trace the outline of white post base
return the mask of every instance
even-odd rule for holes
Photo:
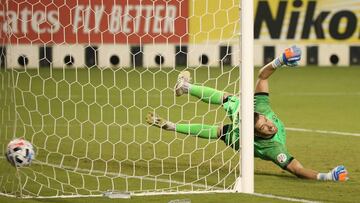
[[[242,192],[242,178],[240,177],[239,176],[236,180],[234,187],[235,188],[233,188],[235,192]]]

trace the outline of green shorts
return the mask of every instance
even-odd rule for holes
[[[225,143],[225,144],[231,147],[236,150],[239,150],[239,129],[240,128],[236,127],[234,129],[232,124],[227,124],[229,125],[224,125],[222,129],[222,136],[219,138],[222,139]]]
[[[226,145],[230,146],[236,150],[239,150],[239,134],[240,136],[239,127],[239,121],[240,123],[239,117],[240,101],[238,97],[234,96],[228,96],[223,102],[223,107],[231,121],[232,121],[232,124],[224,125],[222,131],[222,135],[224,135],[220,138],[226,143]]]

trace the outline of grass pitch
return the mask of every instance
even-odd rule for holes
[[[34,165],[18,174],[23,184],[23,192],[34,195],[79,193],[84,194],[95,194],[99,190],[105,190],[111,187],[120,190],[143,190],[155,188],[179,187],[165,182],[155,184],[150,181],[109,177],[109,174],[130,174],[134,176],[149,176],[180,181],[184,180],[200,185],[206,184],[218,187],[230,187],[237,173],[237,156],[232,149],[227,149],[221,141],[210,141],[159,130],[146,125],[144,118],[148,111],[154,111],[175,122],[183,122],[217,124],[229,122],[221,107],[206,104],[188,96],[176,98],[172,90],[176,77],[180,70],[162,69],[139,69],[104,70],[94,69],[64,69],[15,71],[13,75],[3,71],[1,75],[1,125],[1,151],[5,149],[6,144],[13,135],[14,128],[17,136],[24,136],[32,141],[37,148],[37,160],[48,165]],[[360,89],[360,67],[303,67],[279,69],[272,77],[270,83],[270,95],[272,107],[288,129],[287,134],[288,150],[306,167],[324,172],[340,164],[346,165],[351,181],[340,183],[311,181],[298,179],[269,162],[259,160],[255,160],[255,192],[280,196],[326,202],[357,202],[360,198],[358,156],[360,125],[356,124],[360,114]],[[238,92],[238,70],[231,68],[200,68],[191,70],[195,83],[234,93]],[[256,202],[278,202],[283,200],[237,194],[205,194],[146,197],[134,197],[130,200],[121,200],[121,202],[167,202],[173,199],[189,199],[193,202],[233,202],[237,201]],[[8,192],[18,190],[16,171],[1,158],[0,172],[1,178],[1,192]],[[120,202],[101,198],[80,199],[66,200],[46,200],[48,202]],[[12,81],[15,85],[15,101],[10,93]],[[26,201],[0,197],[1,202],[12,201]],[[223,164],[221,157],[228,157],[231,161]],[[26,202],[37,202],[45,200],[27,200]],[[54,166],[62,166],[72,173]],[[222,183],[217,182],[220,175]],[[197,182],[198,177],[205,177]]]

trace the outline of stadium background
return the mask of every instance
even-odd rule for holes
[[[130,1],[128,6],[123,3],[115,4],[109,1],[104,2],[99,0],[89,2],[84,0],[77,1],[79,6],[75,7],[75,3],[59,1],[46,5],[33,0],[18,4],[14,1],[10,1],[7,13],[11,19],[11,23],[2,23],[0,31],[0,40],[6,42],[8,31],[12,33],[10,39],[12,46],[1,46],[1,66],[4,67],[6,58],[8,67],[21,67],[25,65],[30,68],[51,66],[55,68],[67,66],[80,67],[129,67],[136,66],[155,67],[196,66],[200,64],[216,67],[220,65],[218,60],[225,65],[238,65],[239,59],[239,27],[237,21],[240,12],[234,5],[232,1],[227,2],[209,1],[205,7],[202,1],[195,1],[191,3],[187,1],[159,1],[155,2],[156,15],[148,21],[143,19],[139,12],[144,16],[148,15],[146,8],[152,5],[152,1],[142,1],[143,8],[137,7],[139,1]],[[328,1],[324,0],[312,1],[255,1],[255,65],[260,66],[269,61],[286,47],[292,44],[296,44],[302,48],[304,58],[301,65],[316,65],[325,66],[332,65],[347,66],[360,64],[359,21],[359,1],[350,0],[340,1]],[[4,20],[5,12],[0,12],[0,18]],[[34,19],[29,17],[30,12],[34,12]],[[133,22],[127,15],[138,20]],[[187,53],[191,53],[193,57],[187,57]],[[168,19],[160,22],[161,18]],[[109,17],[103,13],[110,13]],[[121,18],[117,16],[126,16]]]
[[[0,39],[2,43],[0,63],[1,67],[16,68],[18,91],[26,93],[17,98],[30,103],[29,109],[33,111],[32,96],[40,91],[45,84],[45,94],[49,93],[50,97],[69,97],[65,80],[73,81],[79,79],[80,85],[85,85],[84,102],[93,102],[92,93],[91,81],[95,86],[101,83],[100,78],[104,80],[105,87],[110,80],[106,80],[108,72],[98,71],[96,67],[118,69],[117,75],[137,76],[137,73],[123,67],[133,67],[141,73],[144,67],[154,68],[154,72],[165,67],[197,67],[197,81],[216,87],[226,88],[228,83],[236,81],[236,72],[231,68],[239,65],[239,46],[238,9],[233,7],[237,1],[222,1],[220,11],[218,1],[208,1],[206,8],[201,1],[182,1],[181,5],[173,1],[166,1],[174,7],[166,13],[163,9],[164,2],[160,1],[158,7],[160,16],[170,16],[167,26],[170,35],[159,33],[155,18],[147,23],[140,21],[138,32],[126,31],[116,22],[103,16],[99,22],[101,7],[96,7],[103,1],[91,1],[91,9],[86,10],[89,1],[77,1],[80,6],[66,5],[62,1],[40,4],[33,0],[18,2],[9,0],[8,14],[15,19],[8,26],[4,21],[4,8],[0,8]],[[345,185],[326,183],[302,182],[291,176],[264,162],[256,162],[256,191],[264,193],[321,201],[356,202],[359,198],[358,180],[360,176],[357,168],[358,156],[348,154],[357,154],[359,126],[353,125],[353,121],[358,119],[359,108],[352,108],[358,104],[359,90],[358,69],[360,53],[359,34],[359,9],[360,1],[328,1],[324,0],[312,1],[255,1],[255,65],[260,66],[279,54],[287,46],[297,43],[302,49],[304,58],[301,65],[308,66],[300,70],[283,70],[274,76],[273,90],[275,109],[288,125],[300,129],[327,129],[336,134],[324,132],[313,132],[309,134],[289,130],[289,147],[305,165],[309,165],[321,170],[327,170],[341,162],[349,168],[351,181]],[[159,87],[167,87],[170,78],[159,76]],[[173,24],[177,29],[172,30],[171,19],[174,10],[181,11],[181,17],[175,16]],[[217,77],[223,69],[230,75],[209,81],[207,76]],[[2,94],[6,84],[11,84],[9,77],[2,76]],[[128,11],[135,16],[135,6],[139,1],[128,1],[134,6]],[[337,131],[344,132],[355,132],[353,136],[336,135]],[[40,83],[38,78],[53,76],[47,83]],[[11,172],[10,166],[2,165],[1,173]],[[56,14],[65,18],[59,18],[63,26],[56,27]],[[31,134],[30,123],[25,116],[26,131]],[[50,141],[49,148],[56,148],[57,139]],[[128,89],[122,93],[135,98],[134,94]],[[51,116],[58,116],[62,114],[57,107]],[[12,35],[8,40],[6,31],[10,26]],[[171,81],[177,79],[174,72],[169,74]],[[61,134],[66,134],[60,126],[55,131]],[[125,11],[125,6],[120,3],[119,13]],[[230,196],[218,196],[222,202]],[[136,76],[129,87],[139,81]],[[75,79],[75,68],[81,69]],[[2,126],[1,132],[12,132]],[[136,126],[138,120],[134,119],[129,121]],[[123,100],[124,104],[131,104],[132,100]],[[67,144],[60,150],[67,153]],[[149,4],[153,1],[142,1],[142,5]],[[61,14],[51,13],[52,7]],[[60,87],[57,94],[52,92],[56,87]],[[48,21],[38,26],[44,17]],[[173,93],[168,88],[163,95]],[[65,115],[74,116],[70,109]],[[110,153],[105,153],[105,159],[111,157]],[[20,114],[29,110],[22,107]],[[183,117],[192,118],[193,114],[187,114]],[[29,13],[33,13],[35,17],[30,20]],[[108,33],[111,24],[114,33]],[[156,101],[152,105],[159,106],[161,102]],[[198,202],[210,196],[199,197]],[[56,108],[59,100],[53,99]],[[119,87],[124,87],[128,84],[120,83]],[[150,197],[139,201],[151,201]],[[115,5],[104,7],[111,10]],[[187,27],[185,19],[190,16]],[[208,110],[199,108],[199,113]],[[53,133],[54,129],[43,130]],[[93,199],[77,201],[98,201]],[[41,68],[42,72],[37,72],[36,68]],[[25,66],[28,73],[22,72]],[[33,126],[37,131],[40,126]]]

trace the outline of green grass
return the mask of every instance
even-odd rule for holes
[[[27,169],[21,169],[18,174],[4,159],[0,159],[0,192],[18,191],[17,176],[21,178],[24,194],[36,195],[81,194],[94,194],[109,189],[133,191],[169,188],[183,190],[190,188],[175,182],[171,184],[165,181],[153,182],[154,177],[164,180],[181,181],[223,188],[231,188],[238,173],[238,156],[233,150],[228,148],[220,141],[210,141],[160,130],[146,125],[144,118],[148,111],[153,111],[175,122],[218,124],[230,122],[221,107],[206,104],[194,98],[186,96],[175,98],[172,88],[180,70],[166,69],[138,69],[101,70],[97,69],[46,69],[8,72],[1,71],[0,93],[1,129],[0,148],[4,152],[6,144],[11,138],[15,129],[16,136],[23,136],[33,142],[37,149],[37,161],[51,165],[35,164]],[[300,68],[285,68],[277,71],[272,77],[270,83],[270,95],[272,106],[287,127],[307,129],[360,133],[360,125],[355,124],[360,114],[359,67],[304,67]],[[255,159],[255,192],[295,198],[327,202],[355,202],[360,198],[358,157],[357,152],[360,137],[331,134],[288,131],[287,136],[288,149],[304,166],[326,172],[336,165],[343,164],[347,167],[350,175],[350,181],[343,183],[324,182],[301,180],[280,169],[272,163]],[[191,69],[194,83],[205,85],[233,93],[238,93],[239,73],[237,68],[199,68],[195,70]],[[236,201],[257,202],[277,202],[281,200],[238,194],[208,194],[204,195],[186,195],[143,197],[134,197],[130,200],[121,200],[121,202],[167,202],[173,199],[190,199],[194,202],[204,202],[204,197],[209,202],[232,202]],[[103,198],[82,198],[63,200],[17,200],[1,197],[0,201],[53,202],[119,202]],[[12,100],[12,89],[8,88],[13,81],[15,85],[15,101]],[[149,177],[141,180],[137,177]]]

